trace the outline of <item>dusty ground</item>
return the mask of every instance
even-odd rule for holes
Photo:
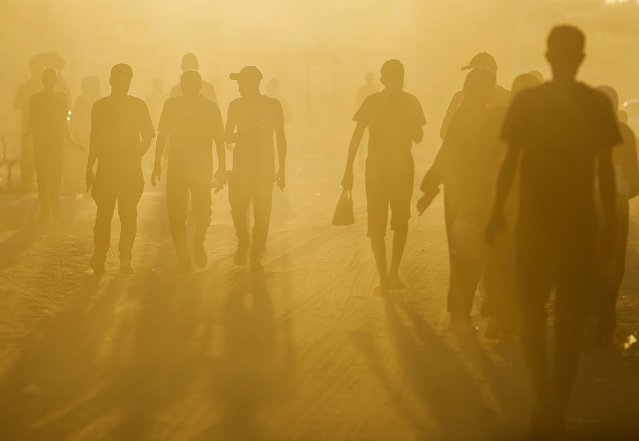
[[[167,230],[162,193],[146,192],[140,206],[139,234],[134,253],[135,274],[125,279],[117,275],[117,255],[110,255],[106,275],[98,279],[88,273],[94,207],[91,200],[64,200],[64,218],[40,227],[34,196],[2,195],[0,203],[0,440],[298,440],[302,441],[389,440],[520,440],[531,405],[531,395],[517,344],[503,345],[481,339],[482,318],[475,318],[480,330],[475,338],[458,338],[448,333],[445,309],[448,269],[440,200],[424,217],[412,219],[403,273],[409,289],[386,298],[375,293],[375,271],[366,238],[360,186],[356,188],[357,224],[340,229],[329,224],[338,193],[339,168],[326,166],[320,172],[291,168],[288,191],[275,193],[272,232],[263,275],[253,275],[231,263],[234,235],[225,194],[214,196],[214,223],[208,235],[209,267],[187,278],[170,272],[175,263]],[[639,439],[639,363],[631,351],[606,354],[591,350],[585,352],[569,422],[575,438]],[[639,328],[639,224],[633,222],[627,278],[620,303],[619,341]]]

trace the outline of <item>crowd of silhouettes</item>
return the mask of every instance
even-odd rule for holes
[[[473,333],[471,316],[477,291],[484,290],[482,314],[490,318],[484,337],[491,339],[520,339],[537,400],[531,428],[539,439],[561,432],[576,375],[584,323],[591,316],[597,324],[597,343],[611,348],[616,325],[615,307],[624,273],[629,223],[629,200],[639,194],[639,172],[635,134],[624,121],[615,90],[605,85],[595,89],[575,79],[585,55],[585,35],[577,28],[565,25],[553,28],[548,37],[546,57],[552,69],[552,79],[545,82],[538,71],[520,74],[508,90],[497,83],[497,63],[489,53],[479,53],[461,70],[468,70],[462,89],[454,95],[446,111],[440,133],[443,143],[421,183],[417,210],[423,214],[443,188],[450,268],[447,304],[453,332]],[[234,262],[261,272],[269,228],[274,184],[284,190],[287,147],[285,123],[291,116],[290,106],[279,95],[279,82],[268,82],[268,97],[261,92],[262,71],[250,65],[229,76],[238,83],[239,97],[230,103],[225,124],[212,85],[201,78],[197,56],[189,52],[182,58],[180,83],[166,93],[158,79],[146,102],[128,94],[134,71],[125,63],[112,67],[110,79],[111,94],[100,99],[100,84],[94,76],[82,79],[82,94],[74,103],[70,128],[68,122],[69,99],[54,68],[40,69],[36,60],[31,64],[32,76],[20,89],[15,102],[23,117],[22,177],[26,188],[35,170],[43,221],[60,213],[59,191],[63,173],[74,192],[89,188],[97,206],[91,267],[96,274],[103,274],[110,241],[111,222],[116,205],[122,226],[119,245],[121,272],[131,273],[132,248],[136,234],[137,209],[144,187],[142,159],[158,132],[151,181],[154,185],[166,175],[166,199],[169,224],[180,272],[207,267],[205,240],[211,219],[211,186],[216,192],[228,185],[229,202],[238,242]],[[365,186],[369,236],[383,294],[406,287],[400,276],[400,266],[407,240],[414,184],[413,144],[422,142],[426,121],[419,99],[404,91],[404,65],[394,58],[382,64],[380,80],[384,90],[378,91],[371,72],[356,95],[357,109],[342,185],[347,192],[353,190],[355,161],[361,145],[366,143]],[[63,163],[65,140],[79,151],[89,145],[84,185],[77,174],[79,154],[66,159],[71,163],[66,172]],[[554,291],[554,353],[546,348],[546,305]],[[393,233],[389,265],[385,239],[388,223]],[[227,170],[226,148],[233,152],[233,170]],[[195,230],[190,243],[187,229],[188,211]],[[253,207],[253,229],[249,232],[249,207]]]

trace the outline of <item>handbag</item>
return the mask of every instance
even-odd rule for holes
[[[354,224],[354,220],[353,203],[351,191],[344,189],[338,201],[333,218],[332,224],[338,226],[345,226]]]

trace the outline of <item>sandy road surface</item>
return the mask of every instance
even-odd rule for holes
[[[375,271],[366,240],[362,200],[357,198],[358,222],[352,227],[338,228],[328,225],[338,192],[339,170],[326,167],[322,173],[292,170],[286,193],[275,192],[272,232],[263,276],[232,265],[234,235],[224,193],[214,198],[214,220],[207,241],[210,263],[206,270],[187,277],[170,272],[174,262],[161,192],[145,192],[141,207],[134,261],[135,274],[126,278],[117,276],[117,255],[110,256],[105,277],[89,276],[86,264],[91,251],[92,201],[65,199],[63,218],[43,227],[37,223],[34,197],[0,195],[0,440],[298,440],[302,441],[387,440],[486,440],[519,439],[526,426],[531,396],[517,344],[502,345],[477,338],[457,338],[446,331],[445,299],[448,271],[440,201],[422,217],[412,219],[403,273],[408,289],[385,298],[375,293]],[[579,437],[613,432],[639,435],[639,366],[634,355],[586,352],[569,423]],[[620,306],[620,338],[639,329],[639,225],[633,225],[628,274]],[[477,316],[480,329],[486,323]]]

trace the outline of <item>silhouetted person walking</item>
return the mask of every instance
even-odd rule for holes
[[[94,103],[101,97],[100,92],[100,83],[97,77],[92,76],[83,78],[81,82],[81,95],[76,98],[72,110],[70,123],[70,127],[73,137],[83,145],[89,145],[90,141],[91,121],[91,111]],[[67,192],[76,193],[85,193],[84,173],[86,164],[86,151],[68,155],[65,161],[65,187]]]
[[[229,201],[239,243],[233,261],[239,265],[244,264],[250,247],[251,252],[250,261],[252,269],[261,270],[261,256],[265,250],[269,227],[275,166],[275,160],[273,138],[275,134],[279,169],[275,176],[275,181],[281,190],[285,188],[285,164],[287,149],[282,106],[277,100],[260,94],[260,85],[263,75],[255,66],[246,66],[237,73],[230,74],[230,79],[237,80],[241,97],[231,102],[226,123],[226,138],[227,142],[236,144],[233,153],[233,167],[229,184]],[[254,223],[251,246],[248,228],[248,211],[251,200],[254,208]]]
[[[64,151],[65,137],[76,149],[82,149],[73,140],[70,134],[67,122],[68,110],[68,99],[66,94],[56,91],[57,75],[55,70],[48,68],[42,73],[43,90],[34,94],[31,99],[29,119],[29,129],[34,137],[34,156],[39,199],[41,208],[41,216],[43,221],[48,220],[50,216],[56,217],[60,211],[59,191],[62,180]]]
[[[220,111],[216,103],[203,97],[200,93],[202,85],[200,73],[191,70],[183,73],[181,80],[183,94],[179,97],[169,98],[166,102],[160,118],[155,155],[155,164],[151,180],[153,185],[160,179],[162,171],[162,158],[166,143],[169,138],[169,152],[167,176],[167,204],[169,223],[176,253],[181,269],[187,271],[191,270],[191,254],[189,250],[186,225],[190,198],[195,229],[192,245],[195,264],[200,268],[204,268],[208,261],[204,246],[205,238],[211,219],[211,183],[213,175],[212,142],[215,141],[218,160],[218,183],[222,180],[226,170],[224,128]]]
[[[91,189],[93,197],[97,205],[97,212],[94,230],[94,253],[89,263],[97,275],[103,273],[106,254],[110,245],[111,222],[116,203],[121,223],[121,230],[119,247],[121,272],[126,273],[131,272],[131,252],[136,234],[137,222],[137,205],[143,192],[144,182],[141,165],[141,159],[148,149],[155,133],[146,104],[141,100],[128,94],[133,73],[131,67],[125,64],[118,64],[112,67],[110,79],[111,94],[95,103],[92,110],[92,118],[89,155],[86,174],[87,187]],[[92,171],[97,160],[97,172]]]
[[[414,164],[411,150],[413,142],[420,143],[423,137],[423,127],[426,123],[421,104],[415,96],[403,91],[404,77],[404,66],[397,60],[389,60],[381,67],[381,82],[384,86],[384,90],[367,97],[353,118],[356,124],[350,143],[345,173],[341,185],[349,191],[353,186],[353,164],[365,130],[369,128],[369,142],[366,166],[366,190],[368,217],[368,233],[380,278],[380,287],[384,292],[390,288],[399,289],[404,287],[399,276],[399,269],[404,249],[406,244],[414,176]],[[385,237],[387,227],[389,206],[391,211],[391,228],[394,232],[391,265],[387,268]]]
[[[190,70],[199,71],[200,66],[197,56],[193,53],[187,53],[182,57],[181,68],[182,72]],[[202,79],[202,84],[201,95],[205,98],[217,102],[217,98],[214,86],[210,83]],[[182,95],[182,91],[181,84],[179,83],[171,88],[170,93],[170,97],[176,97]]]
[[[493,96],[496,83],[494,72],[486,69],[477,68],[470,71],[465,81],[463,90],[464,96],[463,101],[454,116],[442,146],[433,164],[424,177],[421,186],[424,195],[417,204],[421,213],[426,209],[438,192],[442,183],[444,187],[446,224],[449,249],[450,275],[448,298],[448,310],[451,314],[451,324],[455,330],[469,330],[471,322],[471,313],[475,295],[483,271],[484,261],[483,231],[487,220],[491,195],[489,188],[491,169],[495,169],[499,158],[489,151],[490,145],[482,134],[488,117],[488,105]]]
[[[616,327],[616,305],[621,284],[624,278],[629,225],[629,200],[639,195],[639,173],[637,153],[637,144],[635,134],[627,124],[619,120],[619,127],[622,137],[622,143],[613,149],[613,161],[616,181],[617,239],[609,262],[598,262],[596,274],[596,290],[593,305],[593,315],[597,321],[596,344],[601,347],[612,348],[614,334]],[[618,110],[619,102],[617,93],[613,88],[606,86],[601,86],[597,89],[608,96],[613,105],[613,109]]]
[[[612,148],[621,142],[618,125],[609,98],[574,79],[584,58],[585,37],[579,29],[566,25],[553,28],[548,38],[546,56],[552,67],[553,79],[544,85],[521,92],[510,105],[503,127],[502,138],[510,145],[500,172],[493,214],[487,232],[489,239],[505,227],[503,207],[521,158],[519,214],[517,228],[517,247],[520,283],[522,324],[521,333],[524,355],[537,398],[531,430],[539,437],[562,431],[567,407],[577,372],[583,324],[591,293],[596,252],[597,226],[594,188],[597,175],[604,214],[603,250],[609,257],[614,249],[616,224],[615,187]],[[553,290],[555,291],[554,322],[555,345],[552,368],[549,372],[545,331],[546,305]]]
[[[488,70],[497,75],[498,66],[494,57],[486,52],[480,52],[471,59],[468,65],[461,67],[462,71],[479,68]],[[460,89],[452,98],[446,111],[440,131],[441,139],[445,138],[453,117],[455,113],[463,101],[464,93]],[[501,86],[497,85],[494,90],[490,105],[492,106],[499,107],[507,105],[509,98],[509,92]]]

